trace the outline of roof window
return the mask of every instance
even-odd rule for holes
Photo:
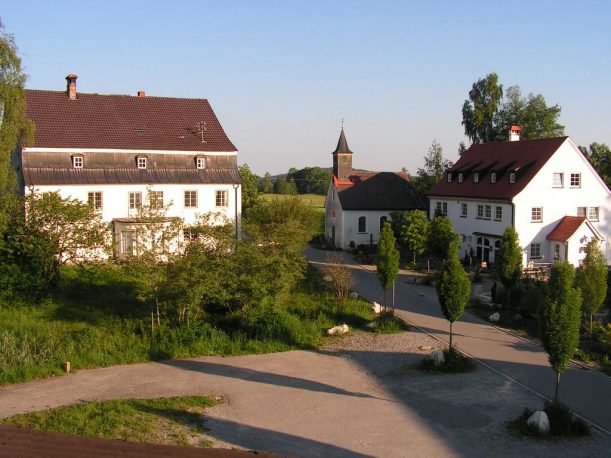
[[[458,176],[458,182],[461,183],[463,182],[463,173],[459,173]]]
[[[516,180],[516,174],[515,172],[511,172],[509,175],[509,182],[510,184],[514,184]]]
[[[450,183],[452,182],[452,173],[448,173],[447,176],[447,182]]]
[[[474,183],[478,183],[479,181],[479,172],[475,171],[477,172],[474,172],[473,177],[473,181]]]
[[[146,169],[147,167],[147,157],[145,156],[138,156],[137,159],[137,165],[138,169]]]
[[[196,165],[197,169],[205,169],[206,167],[206,160],[204,156],[197,156],[196,159]]]
[[[72,162],[73,168],[83,168],[84,162],[84,157],[81,155],[76,155],[72,156]]]
[[[490,176],[490,180],[492,184],[496,183],[497,179],[497,175],[496,172],[492,172]]]

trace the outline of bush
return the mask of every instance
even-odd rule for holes
[[[520,434],[527,436],[543,438],[549,437],[560,438],[577,438],[591,435],[591,430],[589,424],[574,415],[572,411],[565,405],[561,403],[555,403],[545,402],[543,409],[547,414],[550,424],[550,430],[549,435],[540,433],[537,429],[526,423],[534,411],[525,408],[523,415],[508,423],[509,427]]]
[[[434,361],[430,358],[426,358],[420,362],[420,368],[429,372],[452,373],[466,373],[474,371],[477,367],[474,361],[469,357],[465,356],[453,348],[443,351],[444,355],[444,362],[440,365],[436,365]]]
[[[388,334],[404,332],[410,330],[410,326],[406,322],[399,318],[394,315],[394,313],[389,312],[385,312],[380,314],[378,318],[374,321],[375,325],[371,330],[376,333],[384,334]]]

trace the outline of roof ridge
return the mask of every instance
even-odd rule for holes
[[[139,99],[150,99],[154,98],[159,99],[190,100],[199,101],[208,101],[207,98],[179,97],[166,96],[150,95],[141,96],[128,94],[111,94],[84,92],[79,91],[77,94],[77,97],[81,95],[93,96],[108,97],[121,97]],[[64,90],[33,89],[27,89],[26,87],[25,92],[41,92],[66,95],[66,91]]]

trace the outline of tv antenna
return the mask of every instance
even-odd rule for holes
[[[206,125],[206,121],[201,121],[197,123],[197,134],[201,137],[201,141],[202,143],[206,143],[205,138],[204,140],[204,135],[207,129]]]

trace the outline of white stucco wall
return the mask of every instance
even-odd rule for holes
[[[32,188],[26,188],[26,192],[34,191],[40,193],[56,191],[64,198],[71,197],[87,203],[89,192],[102,192],[102,219],[109,222],[116,218],[126,218],[135,216],[135,212],[129,210],[129,192],[141,192],[144,204],[146,201],[148,190],[155,191],[163,191],[164,205],[172,203],[168,210],[167,217],[182,217],[186,225],[195,223],[198,216],[209,212],[218,213],[225,217],[227,221],[233,223],[237,204],[239,222],[241,217],[241,185],[237,190],[237,203],[236,199],[236,192],[231,184],[158,184],[154,185],[132,184],[105,184],[101,185],[73,185],[51,186],[36,186]],[[184,192],[188,191],[197,191],[197,208],[184,208]],[[216,190],[227,190],[228,206],[224,207],[216,207]]]
[[[542,258],[532,260],[536,262],[553,262],[553,245],[548,243],[546,237],[564,216],[577,216],[577,207],[599,207],[599,221],[590,221],[605,239],[603,252],[609,260],[609,209],[611,204],[609,191],[588,162],[570,139],[567,139],[525,188],[524,190],[514,197],[515,211],[515,226],[520,238],[520,243],[524,250],[526,263],[530,260],[530,244],[541,243]],[[543,207],[542,223],[531,223],[531,212],[533,207]],[[581,186],[577,188],[570,187],[570,173],[581,173]],[[553,187],[553,173],[563,173],[563,187]],[[569,261],[576,265],[583,256],[574,257],[572,243],[569,248]]]
[[[335,243],[337,247],[345,247],[342,236],[343,218],[342,220],[343,212],[333,182],[331,180],[325,202],[325,236],[328,242],[333,242],[333,227],[335,227]]]

